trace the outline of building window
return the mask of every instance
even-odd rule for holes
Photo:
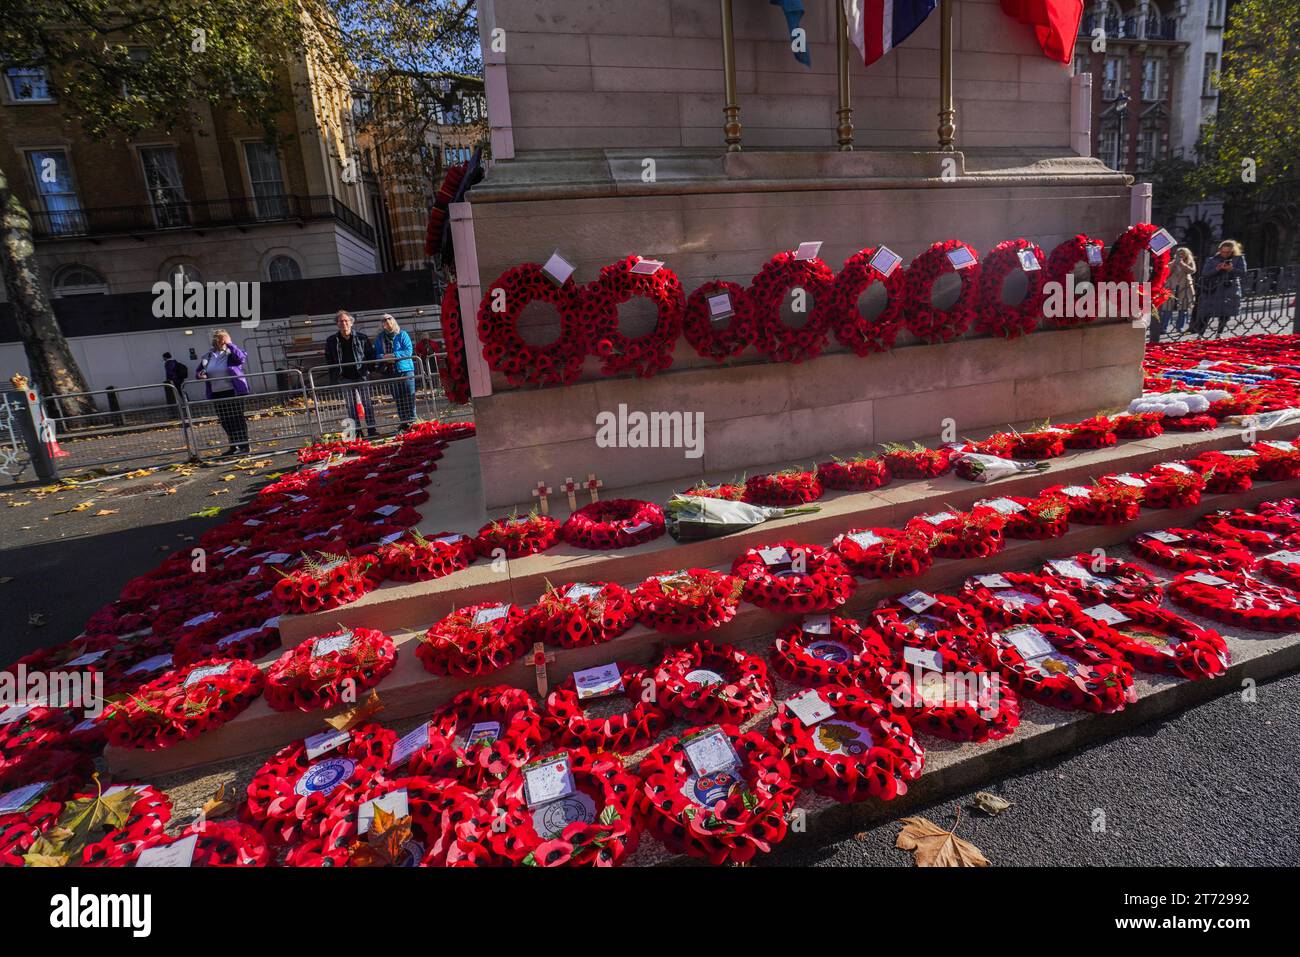
[[[1106,100],[1113,100],[1118,96],[1122,80],[1122,60],[1118,57],[1107,57],[1105,61],[1102,85],[1102,97]]]
[[[1140,131],[1138,141],[1137,167],[1139,171],[1148,171],[1160,158],[1160,137],[1159,130],[1153,125],[1145,124]]]
[[[467,146],[443,146],[443,159],[444,167],[449,167],[466,162],[470,159],[472,152],[471,148]]]
[[[70,264],[59,268],[55,273],[52,280],[52,295],[57,298],[81,295],[106,295],[109,291],[107,283],[99,273],[90,267],[80,264]]]
[[[182,284],[190,282],[203,283],[202,272],[194,264],[186,262],[172,262],[165,263],[160,273],[161,280],[170,283],[174,282],[176,275],[180,277]]]
[[[301,266],[292,256],[280,254],[271,258],[267,265],[268,281],[281,281],[298,280],[303,278]]]
[[[1163,90],[1163,74],[1164,60],[1156,58],[1147,58],[1143,64],[1142,99],[1147,102],[1154,102],[1161,99]]]
[[[49,75],[46,67],[36,67],[10,67],[5,70],[5,77],[8,95],[12,103],[50,103],[55,101],[49,86]]]
[[[49,150],[35,150],[28,153],[29,161],[43,210],[45,232],[52,235],[73,235],[85,232],[85,221],[72,178],[69,160],[66,151],[59,149]]]
[[[249,142],[244,144],[246,163],[257,217],[263,219],[281,219],[288,217],[288,206],[278,151],[273,147],[261,142]]]
[[[155,222],[159,228],[186,226],[190,221],[188,205],[175,147],[148,147],[139,149],[147,193],[152,209]]]
[[[1218,91],[1216,74],[1218,70],[1218,53],[1209,52],[1204,55],[1203,96],[1216,96]]]
[[[1105,164],[1112,169],[1121,169],[1119,154],[1119,132],[1117,126],[1110,125],[1102,129],[1099,150],[1100,157]]]
[[[1209,0],[1207,18],[1207,24],[1212,27],[1222,27],[1224,20],[1224,0]]]

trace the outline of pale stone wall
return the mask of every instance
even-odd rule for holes
[[[715,146],[722,144],[723,77],[721,67],[720,14],[717,0],[493,0],[495,26],[505,30],[505,61],[515,150]],[[997,0],[962,0],[954,10],[954,68],[959,148],[999,146],[1011,140],[1022,146],[1069,147],[1069,68],[1043,57],[1030,29],[1002,14]],[[811,69],[796,62],[790,50],[782,11],[763,0],[736,0],[735,9],[737,74],[744,142],[748,146],[820,147],[834,145],[836,120],[836,28],[833,2],[810,3],[804,19],[812,58]],[[939,17],[936,13],[901,46],[866,69],[853,48],[851,73],[858,146],[934,146],[937,134]]]

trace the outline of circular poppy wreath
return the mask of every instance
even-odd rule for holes
[[[500,548],[507,559],[513,559],[541,552],[555,545],[559,540],[560,523],[548,516],[532,514],[526,517],[515,516],[491,521],[480,528],[476,538],[476,548],[479,555],[485,557],[493,557],[493,553]]]
[[[905,320],[906,328],[923,341],[929,343],[947,342],[960,336],[968,330],[977,314],[981,269],[978,254],[973,247],[959,240],[948,240],[934,243],[911,262],[907,269],[907,306]],[[933,304],[931,296],[933,286],[940,277],[950,273],[956,273],[962,285],[957,299],[947,310],[939,310]],[[947,254],[957,250],[965,250],[974,261],[968,266],[959,270],[951,264]]]
[[[1211,619],[1258,631],[1287,632],[1300,629],[1300,593],[1286,587],[1271,585],[1247,573],[1223,570],[1214,572],[1190,572],[1179,575],[1170,586],[1169,593],[1173,601]],[[1223,583],[1218,585],[1191,579],[1190,575],[1211,575]]]
[[[714,723],[738,724],[762,711],[772,703],[773,686],[762,659],[728,644],[716,644],[704,639],[685,646],[668,650],[656,667],[654,678],[660,705],[679,717],[698,724]]]
[[[140,687],[137,692],[109,706],[101,718],[109,744],[118,747],[157,750],[167,748],[226,723],[245,709],[263,691],[263,673],[254,662],[245,659],[209,658],[174,670]]]
[[[835,458],[831,461],[818,464],[816,474],[818,480],[824,488],[849,491],[873,490],[889,483],[892,477],[887,467],[883,461],[875,457],[859,455],[848,459]]]
[[[980,580],[981,576],[968,578],[962,585],[961,598],[979,613],[982,618],[991,625],[1006,626],[1017,624],[1067,624],[1074,620],[1079,607],[1055,578],[1034,573],[1002,572],[999,576],[1009,583],[1009,587],[991,587]]]
[[[528,761],[545,737],[541,716],[532,697],[522,689],[499,685],[471,688],[460,693],[430,718],[429,743],[411,756],[409,770],[412,775],[434,778],[453,778],[476,791],[493,784]],[[474,724],[497,723],[499,733],[469,740]]]
[[[891,475],[900,478],[912,479],[933,478],[945,473],[952,467],[950,450],[945,448],[939,449],[930,449],[915,443],[912,447],[886,444],[882,458]]]
[[[1243,492],[1252,488],[1254,475],[1258,466],[1253,457],[1249,458],[1232,457],[1214,453],[1205,453],[1186,462],[1188,466],[1199,472],[1205,481],[1205,491],[1210,494],[1231,494]]]
[[[172,806],[170,797],[151,785],[113,785],[128,788],[135,792],[136,798],[122,827],[108,829],[100,839],[86,845],[81,855],[80,865],[94,867],[111,866],[115,860],[133,858],[144,847],[152,843],[162,836],[167,823],[171,818]],[[87,792],[74,795],[68,800],[90,802],[97,794]]]
[[[238,819],[258,830],[271,846],[293,845],[320,835],[321,828],[336,807],[355,809],[359,793],[382,775],[388,766],[397,735],[378,724],[369,723],[352,728],[348,740],[336,748],[315,758],[308,758],[306,741],[300,740],[281,748],[255,773],[247,788],[245,802],[238,807]]]
[[[1070,511],[1069,521],[1080,524],[1113,526],[1127,524],[1139,517],[1143,489],[1117,482],[1106,482],[1086,487],[1086,495],[1074,494],[1064,486],[1057,485],[1045,489],[1043,493],[1060,494],[1068,500]]]
[[[177,642],[172,653],[172,660],[176,666],[183,666],[208,658],[232,657],[256,661],[280,647],[281,637],[278,626],[278,616],[265,619],[266,609],[254,606],[239,623],[239,627],[228,631],[219,637],[210,632],[196,632],[187,634]],[[128,669],[121,677],[126,680],[133,669]]]
[[[1204,478],[1195,472],[1183,472],[1165,469],[1156,469],[1141,476],[1147,482],[1142,501],[1143,506],[1154,509],[1169,509],[1190,507],[1199,504],[1206,485]]]
[[[1018,727],[1020,716],[1019,698],[1000,676],[977,658],[978,652],[973,646],[953,646],[942,641],[937,634],[913,630],[901,639],[894,662],[863,683],[865,688],[881,695],[893,711],[905,717],[914,728],[953,741],[985,742],[1008,736]],[[907,662],[904,651],[908,647],[931,652],[937,659],[939,670]]]
[[[477,318],[479,336],[483,357],[491,369],[504,374],[510,384],[564,385],[575,381],[581,372],[583,361],[588,352],[587,325],[583,314],[586,297],[570,277],[559,287],[547,278],[538,264],[526,263],[507,270],[484,291]],[[560,333],[552,343],[543,346],[533,345],[523,340],[518,328],[519,317],[528,305],[538,301],[553,304],[560,318]]]
[[[1236,568],[1253,569],[1256,563],[1248,549],[1236,542],[1210,533],[1187,528],[1171,527],[1162,531],[1178,538],[1177,542],[1161,541],[1150,533],[1141,533],[1131,540],[1130,545],[1139,556],[1152,563],[1175,570],[1228,570]]]
[[[1266,502],[1259,504],[1254,512],[1239,508],[1213,513],[1203,518],[1201,522],[1218,520],[1229,524],[1236,530],[1248,529],[1271,533],[1275,535],[1290,535],[1300,531],[1300,520],[1288,504],[1291,500],[1282,500],[1278,502]]]
[[[987,638],[987,626],[977,610],[957,597],[935,593],[933,604],[917,613],[900,603],[883,602],[872,611],[871,620],[876,629],[892,652],[899,652],[905,645],[916,644],[916,637],[933,636],[935,646],[971,649],[980,647]]]
[[[1272,579],[1292,589],[1300,588],[1300,564],[1277,557],[1278,552],[1262,555],[1258,560],[1258,570]]]
[[[571,796],[530,809],[527,805],[524,774],[517,768],[485,802],[482,832],[486,863],[544,867],[573,866],[613,867],[622,864],[637,847],[643,825],[639,807],[641,779],[626,770],[618,756],[576,748],[567,750],[575,789]]]
[[[1162,583],[1139,565],[1114,558],[1105,558],[1086,553],[1080,553],[1060,561],[1077,565],[1088,577],[1070,574],[1048,564],[1041,569],[1041,574],[1050,579],[1083,607],[1120,601],[1143,601],[1159,605],[1164,596]]]
[[[470,391],[467,359],[463,334],[457,284],[451,282],[443,294],[440,309],[440,325],[446,357],[446,370],[440,381],[447,400],[456,405],[464,405],[470,401]]]
[[[932,566],[933,558],[930,548],[930,537],[914,531],[878,527],[851,530],[836,537],[832,543],[832,548],[856,576],[872,579],[892,579],[914,577],[923,573]]]
[[[1258,453],[1258,468],[1255,475],[1260,479],[1266,481],[1285,481],[1300,477],[1300,450],[1292,449],[1284,449],[1261,443],[1253,447]]]
[[[317,837],[296,845],[284,863],[287,867],[398,866],[444,866],[456,839],[457,830],[481,812],[481,805],[475,794],[461,785],[420,776],[410,776],[391,779],[381,775],[358,791],[354,801],[329,807]],[[358,806],[400,791],[405,791],[411,831],[409,839],[396,851],[398,860],[390,861],[368,851],[367,840],[358,834]]]
[[[107,856],[97,862],[98,867],[123,867],[134,863],[143,851],[168,846],[192,836],[198,837],[188,866],[195,867],[266,867],[271,865],[271,852],[263,837],[255,828],[237,821],[205,821],[192,823],[171,838],[160,833],[145,841],[118,844]]]
[[[1159,226],[1147,223],[1131,225],[1114,243],[1104,262],[1104,277],[1108,282],[1132,284],[1137,283],[1136,270],[1139,257],[1143,252],[1148,252],[1150,239],[1160,230]],[[1171,249],[1166,249],[1163,253],[1150,255],[1151,274],[1150,283],[1151,307],[1158,308],[1172,296],[1166,286],[1170,271]]]
[[[1164,430],[1161,422],[1162,414],[1154,412],[1122,414],[1113,418],[1115,435],[1120,438],[1131,439],[1151,438],[1162,434]]]
[[[656,693],[645,693],[655,686],[647,668],[619,662],[618,666],[623,684],[622,694],[633,704],[629,710],[601,718],[588,715],[579,696],[574,677],[570,676],[548,695],[543,721],[552,738],[562,745],[625,753],[629,753],[649,745],[673,721],[666,709],[659,704]]]
[[[1219,634],[1169,610],[1144,602],[1129,602],[1112,606],[1130,620],[1112,624],[1099,621],[1081,613],[1076,616],[1073,626],[1084,634],[1117,649],[1132,666],[1142,671],[1183,677],[1194,680],[1218,677],[1225,674],[1231,658],[1227,645]]]
[[[1094,416],[1075,423],[1064,423],[1058,426],[1066,432],[1064,443],[1067,448],[1078,449],[1096,449],[1114,447],[1117,443],[1117,420],[1106,416]]]
[[[592,503],[575,510],[560,528],[560,534],[565,542],[576,547],[593,550],[607,550],[633,547],[658,538],[665,533],[665,519],[662,509],[655,503],[634,499],[610,499]]]
[[[448,676],[478,676],[497,671],[518,659],[526,649],[529,614],[512,604],[488,602],[457,609],[434,624],[421,638],[416,654],[426,670],[433,674]],[[504,615],[475,624],[474,619],[479,612],[503,607],[507,609]]]
[[[776,635],[769,657],[775,671],[791,682],[808,687],[854,685],[864,671],[872,671],[886,665],[892,657],[890,650],[876,631],[850,618],[829,615],[828,630],[816,633],[809,631],[807,622],[782,628]]]
[[[345,693],[359,693],[375,686],[395,667],[396,649],[392,638],[377,630],[358,627],[354,629],[343,629],[311,638],[286,651],[268,668],[264,697],[270,708],[279,711],[299,710],[304,712],[334,707],[342,703]]]
[[[759,852],[767,853],[788,834],[788,820],[799,794],[791,768],[776,745],[758,731],[740,735],[735,727],[722,729],[730,737],[741,763],[736,768],[700,777],[695,774],[681,746],[682,737],[671,737],[652,750],[640,764],[644,796],[649,805],[649,828],[668,849],[702,859],[713,865],[748,862]]]
[[[783,541],[748,549],[734,560],[731,573],[743,582],[743,599],[765,610],[786,613],[801,613],[829,611],[844,604],[854,591],[856,583],[847,566],[834,552],[821,546]],[[761,552],[772,548],[783,549],[792,559],[792,567],[787,571],[773,572],[762,556]]]
[[[564,648],[574,648],[604,643],[628,631],[636,622],[636,607],[630,592],[619,584],[606,582],[596,583],[573,582],[556,588],[551,586],[528,613],[527,634],[533,639]]]
[[[1092,283],[1104,278],[1104,243],[1089,236],[1081,233],[1058,244],[1049,256],[1043,272],[1043,288],[1053,284],[1064,290],[1066,286],[1067,276],[1072,273],[1076,265],[1082,262],[1089,265]],[[1089,323],[1095,319],[1096,315],[1082,316],[1066,314],[1050,318],[1056,326],[1071,326]],[[1088,246],[1096,246],[1102,262],[1093,267],[1088,260]],[[1076,309],[1070,308],[1065,313],[1077,313]]]
[[[1047,624],[1015,626],[1034,629],[1056,650],[1028,662],[1016,646],[996,632],[991,633],[984,649],[987,663],[998,668],[1020,696],[1063,710],[1083,710],[1095,713],[1110,713],[1121,710],[1133,697],[1133,669],[1118,651],[1099,641],[1091,640],[1072,628]]]
[[[697,287],[687,300],[682,326],[685,339],[699,356],[721,362],[743,351],[753,341],[755,321],[753,304],[745,287],[733,282],[714,280]],[[713,321],[708,299],[724,293],[729,294],[732,312],[725,325]]]
[[[1022,507],[1018,510],[1008,510],[1004,512],[1005,521],[1003,532],[1006,537],[1024,540],[1045,540],[1061,537],[1069,531],[1070,505],[1064,495],[1041,493],[1037,497],[1005,496],[1007,500]],[[975,507],[991,508],[987,501],[976,502]]]
[[[1042,249],[1032,242],[1019,238],[1000,242],[985,257],[980,268],[978,291],[978,310],[975,322],[976,331],[1007,339],[1016,338],[1035,331],[1042,317],[1044,296],[1042,263],[1046,260]],[[1023,299],[1015,305],[1008,305],[1002,301],[1002,291],[1005,278],[1018,270],[1026,277],[1027,290]],[[1021,264],[1020,253],[1029,249],[1040,267],[1026,272]]]
[[[1204,515],[1197,523],[1198,529],[1225,539],[1231,540],[1255,552],[1271,552],[1277,550],[1280,544],[1291,544],[1292,535],[1285,535],[1258,525],[1253,519],[1266,519],[1266,516],[1252,516],[1246,512],[1239,517],[1225,511]],[[1243,521],[1257,526],[1252,528],[1240,523]]]
[[[1011,439],[1009,451],[1011,457],[1018,459],[1038,460],[1056,457],[1064,454],[1066,433],[1062,430],[1050,428],[1045,428],[1035,431],[1011,433]]]
[[[371,560],[322,553],[319,559],[311,559],[301,568],[288,573],[280,573],[281,577],[271,589],[271,595],[276,611],[280,613],[309,614],[330,609],[355,601],[371,589],[372,584],[367,574]]]
[[[964,512],[947,512],[929,516],[918,516],[908,521],[905,529],[930,537],[930,550],[934,556],[953,559],[987,558],[1002,550],[1005,544],[1003,532],[1006,518],[994,509],[974,509]]]
[[[808,503],[820,498],[824,490],[815,472],[792,468],[783,471],[753,476],[745,479],[743,501],[765,506],[790,507]]]
[[[780,705],[772,724],[772,735],[788,752],[797,784],[843,803],[850,803],[868,799],[889,800],[907,793],[907,783],[919,777],[924,763],[924,751],[912,735],[912,728],[905,717],[861,688],[824,688],[812,690],[835,713],[808,728],[784,702]]]
[[[907,307],[907,271],[898,267],[886,276],[870,264],[880,247],[866,247],[847,258],[835,279],[834,289],[833,332],[838,342],[859,356],[888,351],[893,347]],[[866,319],[859,307],[860,297],[876,282],[882,283],[888,297],[886,308],[873,319]]]
[[[632,593],[640,622],[662,633],[693,633],[718,627],[732,620],[737,612],[743,583],[734,577],[707,569],[694,568],[647,578]]]
[[[1161,421],[1162,426],[1169,431],[1189,432],[1202,431],[1208,431],[1218,427],[1218,421],[1212,416],[1205,414],[1191,414],[1184,416],[1164,416]]]
[[[473,562],[477,556],[475,540],[463,534],[442,532],[428,538],[413,529],[406,536],[380,546],[376,552],[375,573],[383,580],[406,582],[416,582],[433,580],[463,569]]]
[[[666,267],[661,267],[651,275],[632,273],[632,268],[641,260],[636,255],[602,267],[599,276],[582,291],[590,352],[601,359],[601,373],[608,376],[631,372],[640,377],[651,377],[672,365],[674,347],[681,333],[684,294],[682,285],[676,274]],[[620,330],[619,306],[636,297],[646,298],[656,307],[657,320],[653,331],[643,336],[629,337]]]
[[[773,256],[752,279],[748,294],[753,307],[754,323],[754,344],[760,353],[775,361],[796,363],[817,357],[825,349],[836,304],[834,272],[819,258],[796,260],[793,252],[787,251]],[[796,328],[787,325],[781,320],[780,310],[786,294],[797,287],[801,289],[814,301],[803,326]]]
[[[19,755],[30,750],[60,749],[68,746],[68,735],[76,722],[70,709],[49,707],[44,705],[29,706],[16,719],[10,712],[25,705],[0,706],[0,718],[6,722],[0,725],[0,757]]]

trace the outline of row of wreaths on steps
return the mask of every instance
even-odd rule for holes
[[[1140,223],[1127,229],[1107,252],[1104,242],[1082,233],[1066,240],[1047,255],[1033,243],[1019,238],[998,243],[984,258],[960,239],[936,242],[907,265],[881,269],[882,259],[898,259],[883,247],[866,247],[848,258],[837,275],[820,258],[798,259],[793,252],[781,252],[765,264],[748,287],[718,279],[701,285],[687,298],[676,274],[664,266],[652,272],[634,271],[641,257],[631,256],[602,268],[599,277],[589,284],[557,283],[535,263],[522,264],[506,271],[485,289],[477,320],[478,337],[489,369],[503,374],[512,385],[565,385],[577,380],[587,356],[599,357],[601,374],[650,376],[669,368],[681,334],[700,356],[721,362],[751,345],[773,361],[800,362],[820,355],[832,334],[841,345],[861,356],[892,349],[899,330],[905,328],[926,343],[954,340],[969,330],[1009,339],[1034,331],[1043,319],[1043,306],[1051,283],[1063,284],[1080,262],[1090,265],[1094,282],[1135,283],[1138,262],[1159,227]],[[448,364],[443,377],[447,398],[460,405],[470,400],[457,287],[452,284],[442,300],[441,319]],[[560,335],[548,345],[529,344],[519,335],[518,318],[533,301],[551,303],[560,317]],[[632,338],[620,331],[618,307],[636,296],[655,304],[658,318],[653,331]],[[779,312],[786,295],[801,287],[809,299],[807,321],[797,329],[783,322]],[[1170,252],[1151,253],[1150,288],[1154,307],[1165,301]],[[930,299],[933,283],[949,272],[960,277],[960,294],[950,307],[938,310]],[[883,284],[889,304],[872,319],[862,315],[858,298],[875,283]],[[1026,276],[1027,294],[1013,306],[1003,302],[1003,280],[1017,269]],[[1096,316],[1068,311],[1050,322],[1059,326],[1084,324]]]

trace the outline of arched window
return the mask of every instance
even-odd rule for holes
[[[268,280],[273,281],[299,280],[303,278],[302,270],[298,261],[289,255],[277,254],[268,261],[267,268]]]
[[[108,285],[100,274],[89,266],[73,263],[59,268],[54,274],[52,282],[52,293],[55,298],[80,295],[106,295],[109,291]]]

